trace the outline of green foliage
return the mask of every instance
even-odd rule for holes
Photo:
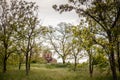
[[[120,11],[119,2],[114,2],[119,0],[116,0],[85,0],[68,0],[72,5],[67,4],[63,5],[60,5],[59,8],[55,5],[54,4],[53,8],[61,12],[68,11],[72,11],[70,10],[75,9],[76,13],[79,15],[85,16],[87,21],[88,26],[85,25],[86,21],[81,20],[81,21],[80,25],[76,26],[72,26],[71,24],[61,23],[59,24],[57,28],[49,27],[50,28],[44,27],[40,27],[39,30],[37,26],[39,22],[37,16],[37,12],[38,6],[34,5],[36,4],[31,2],[30,3],[22,0],[10,0],[12,1],[11,5],[8,5],[8,3],[2,2],[7,0],[3,0],[0,2],[1,6],[5,12],[1,13],[4,15],[0,17],[0,23],[1,21],[0,28],[0,69],[2,69],[1,66],[3,66],[3,59],[9,62],[7,62],[9,66],[16,67],[12,65],[16,65],[19,63],[19,59],[20,55],[15,54],[15,51],[21,52],[27,54],[26,59],[27,57],[26,62],[30,62],[27,58],[31,58],[31,63],[46,63],[45,59],[43,58],[38,57],[39,55],[40,50],[38,46],[39,45],[35,45],[36,38],[40,35],[38,34],[41,33],[48,36],[49,41],[56,52],[63,59],[63,63],[67,58],[67,57],[71,55],[71,48],[73,48],[74,58],[78,58],[78,53],[84,48],[88,53],[90,63],[88,64],[93,65],[95,65],[95,74],[93,79],[92,77],[92,79],[88,77],[88,72],[85,72],[86,69],[87,71],[88,63],[84,63],[80,64],[77,65],[77,71],[82,71],[80,73],[70,72],[66,70],[64,70],[69,68],[73,70],[75,64],[48,64],[41,68],[40,66],[35,67],[37,66],[36,65],[32,66],[32,71],[29,76],[23,76],[24,72],[22,71],[18,72],[16,69],[17,73],[12,70],[9,72],[5,74],[0,73],[0,80],[16,80],[16,75],[18,79],[19,80],[36,80],[69,80],[85,80],[83,79],[90,80],[106,80],[106,79],[110,80],[111,78],[107,76],[101,74],[101,71],[106,70],[108,66],[108,60],[106,56],[107,55],[102,54],[103,51],[96,48],[93,49],[93,45],[97,44],[102,46],[104,50],[108,53],[110,60],[111,67],[113,67],[113,73],[117,73],[115,71],[114,50],[112,49],[115,49],[116,38],[119,34],[120,29],[119,27]],[[81,8],[80,4],[81,5],[83,6],[88,5],[89,6],[85,9]],[[86,3],[90,4],[89,1],[91,1],[91,6]],[[115,57],[119,56],[115,54]],[[113,74],[114,77],[116,77],[116,74],[115,75]],[[100,73],[99,69],[101,69]],[[32,58],[31,56],[28,55],[32,55]],[[21,58],[24,59],[24,57]],[[77,53],[75,52],[78,51]],[[32,53],[37,53],[35,54]],[[14,75],[15,77],[12,76]]]
[[[31,63],[37,63],[44,64],[48,62],[42,57],[39,57],[37,58],[33,58],[31,61]]]
[[[46,68],[68,68],[68,64],[56,63],[58,64],[48,64],[47,63]]]
[[[79,64],[76,66],[79,68],[84,68],[88,66],[88,62],[84,62]]]
[[[77,64],[76,69],[77,73],[78,71],[89,70],[87,69],[88,67],[88,63],[86,62],[81,63]],[[69,66],[68,64],[68,68],[70,71],[74,71],[74,64],[70,64]]]
[[[67,68],[68,66],[68,64],[59,64],[61,63],[53,65],[57,68]]]
[[[99,71],[100,72],[102,73],[108,70],[109,68],[109,63],[107,58],[101,54],[98,55],[98,54],[94,56],[93,59],[93,64]]]
[[[108,67],[108,61],[106,57],[102,55],[97,55],[93,57],[93,65],[96,65],[100,67],[100,68],[104,67],[104,69],[107,65]]]
[[[19,61],[19,57],[16,55],[18,51],[19,52],[18,54],[24,53],[27,54],[31,52],[29,51],[33,48],[34,40],[38,35],[40,31],[37,30],[39,30],[37,26],[39,23],[37,16],[37,12],[38,6],[33,2],[29,2],[22,0],[13,0],[9,1],[5,0],[1,0],[0,2],[0,6],[2,11],[0,17],[0,22],[3,22],[0,25],[0,46],[1,44],[0,49],[3,51],[0,51],[0,57],[1,55],[3,60],[2,64],[3,68],[3,72],[6,72],[6,68],[7,60],[9,64],[17,64]],[[13,54],[16,53],[15,55]],[[26,61],[28,60],[27,58]]]
[[[8,58],[8,65],[18,65],[19,61],[19,57],[15,52],[14,54],[10,54],[12,55]]]

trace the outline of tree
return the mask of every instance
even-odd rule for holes
[[[67,57],[70,53],[71,45],[71,41],[70,43],[71,40],[70,39],[69,28],[71,25],[65,23],[61,23],[58,25],[59,26],[55,28],[55,29],[51,27],[49,28],[48,29],[48,33],[46,34],[47,36],[47,40],[49,40],[49,41],[52,46],[54,50],[59,56],[61,59],[62,57],[63,64],[65,64],[65,61]]]
[[[77,65],[78,62],[79,64],[79,60],[83,55],[81,51],[82,51],[81,43],[80,45],[79,41],[73,40],[71,52],[70,56],[71,54],[74,60],[74,71],[76,71]]]
[[[21,0],[12,0],[9,2],[5,0],[2,0],[0,3],[1,5],[2,13],[0,17],[0,38],[1,36],[0,40],[2,44],[3,51],[2,56],[3,54],[3,72],[6,72],[6,64],[7,60],[11,53],[12,53],[18,50],[22,50],[25,53],[26,57],[26,74],[28,74],[30,67],[29,69],[30,65],[30,60],[32,55],[32,51],[33,45],[35,41],[35,38],[39,33],[38,29],[39,30],[37,26],[39,22],[37,16],[37,12],[38,6],[34,5],[36,4],[32,2],[28,2]],[[24,44],[18,45],[17,45],[17,43],[21,42]],[[15,46],[19,46],[23,48],[17,49],[18,47]]]
[[[108,61],[105,50],[103,49],[104,48],[99,45],[94,45],[92,48],[94,49],[94,50],[93,54],[94,52],[93,60],[93,65],[95,65],[100,68],[100,69],[105,68],[108,66]]]
[[[16,48],[15,47],[15,42],[16,42],[14,37],[16,26],[16,21],[15,14],[18,13],[14,11],[16,10],[14,3],[15,5],[15,1],[11,1],[11,2],[10,6],[6,0],[1,0],[0,2],[0,6],[2,10],[0,11],[2,11],[0,17],[0,41],[2,50],[1,48],[2,52],[1,53],[2,56],[2,58],[3,64],[2,62],[3,66],[3,72],[6,72],[7,68],[6,70],[7,61],[9,57],[11,54],[11,53],[15,52]]]
[[[55,5],[52,7],[61,12],[67,11],[70,11],[74,9],[75,10],[77,14],[85,16],[91,19],[95,22],[101,27],[103,28],[107,35],[108,40],[109,44],[109,60],[112,73],[113,77],[114,80],[117,80],[116,66],[115,61],[115,56],[114,51],[115,43],[113,43],[117,41],[115,41],[116,37],[115,31],[119,31],[120,30],[116,30],[117,24],[120,18],[120,1],[118,0],[110,0],[112,1],[108,0],[83,0],[85,1],[81,0],[67,0],[71,3],[63,5],[60,5],[58,9],[57,5]],[[84,8],[82,7],[85,6]]]
[[[44,46],[40,43],[42,42],[38,43],[40,42],[36,43],[33,45],[33,49],[32,52],[34,53],[31,58],[31,62],[33,63],[37,63],[42,62],[40,63],[45,63],[45,61],[43,57],[41,57],[42,51],[43,51],[43,47],[41,46]]]
[[[116,45],[116,47],[117,56],[118,68],[120,74],[120,40],[118,35]]]
[[[72,44],[71,48],[72,46],[71,50],[71,54],[70,54],[72,58],[73,60],[74,58],[74,71],[76,71],[77,65],[78,62],[79,64],[79,59],[83,57],[84,54],[82,53],[83,49],[82,43],[83,45],[81,35],[81,30],[79,26],[72,26],[70,30],[72,32],[69,34],[72,34],[71,39],[72,37],[72,41],[71,44]]]
[[[38,35],[40,31],[37,30],[39,30],[39,26],[38,28],[37,26],[39,22],[37,16],[37,12],[38,6],[36,6],[36,4],[32,2],[21,1],[18,3],[19,7],[18,5],[19,12],[17,13],[20,18],[18,18],[19,22],[18,20],[18,28],[20,29],[17,29],[17,34],[18,38],[22,44],[21,45],[21,49],[24,54],[25,54],[26,60],[26,75],[28,75],[30,70],[30,63],[33,52],[33,47],[35,43],[35,37],[38,36]]]
[[[80,23],[81,24],[77,26],[73,26],[72,30],[74,39],[73,42],[74,42],[73,45],[75,45],[74,48],[77,49],[77,54],[73,55],[76,57],[79,53],[80,55],[80,52],[82,52],[81,56],[85,55],[83,53],[83,52],[87,52],[87,55],[89,59],[89,72],[91,77],[92,77],[93,71],[93,63],[92,65],[93,61],[93,55],[92,46],[94,45],[93,38],[95,35],[96,34],[91,33],[91,31],[90,27],[85,25],[85,20],[82,19]],[[74,44],[75,42],[76,44],[77,45]]]
[[[92,46],[94,45],[93,38],[95,35],[96,34],[91,33],[91,31],[90,26],[86,26],[85,24],[85,20],[81,20],[80,25],[78,25],[74,30],[73,28],[74,36],[76,36],[78,40],[79,45],[78,43],[80,49],[81,46],[83,52],[87,52],[87,55],[89,60],[88,64],[89,62],[89,71],[90,77],[92,77],[93,71],[93,63],[92,65],[93,61],[93,53]]]
[[[93,35],[90,31],[90,28],[89,27],[87,28],[83,28],[82,32],[83,36],[82,34],[83,42],[83,46],[86,51],[87,51],[89,60],[89,69],[90,77],[92,77],[93,71],[93,63],[92,65],[93,61],[93,51],[92,47],[94,44],[93,39],[94,33]],[[89,35],[89,36],[88,37],[88,35]]]

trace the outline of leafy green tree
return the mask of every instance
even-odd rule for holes
[[[73,55],[72,56],[74,60],[74,71],[76,71],[77,65],[79,63],[79,59],[82,58],[83,54],[81,53],[82,49],[81,45],[79,44],[81,43],[77,43],[79,42],[74,40],[72,44],[71,54],[69,55]]]
[[[1,4],[2,14],[0,16],[0,39],[2,46],[3,50],[1,55],[4,57],[2,57],[3,59],[3,72],[6,72],[6,66],[7,60],[11,53],[12,53],[19,50],[23,51],[24,54],[25,52],[26,58],[26,74],[28,74],[30,67],[30,60],[33,52],[32,51],[33,45],[35,42],[35,37],[39,34],[39,30],[37,26],[39,22],[37,16],[37,12],[38,6],[34,5],[36,4],[32,2],[28,2],[21,0],[11,0],[10,2],[5,0],[2,0],[0,3]],[[18,45],[17,42],[23,44]],[[20,46],[19,49],[15,46]]]
[[[108,65],[108,60],[105,52],[101,46],[96,45],[96,47],[94,44],[93,49],[94,47],[94,52],[93,61],[93,65],[95,65],[99,67],[100,68],[106,68]]]
[[[89,28],[84,28],[82,31],[83,36],[82,34],[83,42],[83,46],[87,52],[88,53],[89,61],[89,69],[90,77],[92,77],[93,71],[93,63],[92,65],[93,61],[93,51],[92,46],[94,45],[93,38],[94,34],[91,33]],[[89,36],[88,37],[88,35],[89,35]]]
[[[76,26],[73,26],[72,31],[73,32],[73,36],[75,40],[72,41],[74,42],[73,45],[74,45],[75,42],[77,44],[74,48],[76,49],[76,47],[78,51],[77,55],[78,54],[82,51],[85,52],[86,50],[87,54],[87,55],[89,59],[89,72],[91,77],[92,77],[93,71],[93,63],[92,65],[93,61],[93,56],[92,47],[94,44],[93,37],[95,36],[92,32],[91,34],[90,27],[85,25],[85,21],[83,20],[81,20],[80,25]],[[81,56],[85,55],[83,54],[83,52]]]
[[[40,43],[36,43],[33,45],[33,49],[32,52],[34,53],[31,58],[31,63],[45,63],[45,61],[43,57],[40,56],[42,56],[43,48],[41,43],[39,44]]]
[[[36,4],[32,2],[21,1],[17,4],[19,4],[18,8],[19,10],[19,12],[17,13],[20,18],[18,18],[18,25],[17,34],[19,41],[23,44],[19,44],[21,45],[21,49],[19,50],[23,50],[21,51],[25,54],[26,60],[26,74],[27,76],[30,70],[30,62],[33,52],[33,47],[35,43],[35,37],[39,34],[39,30],[38,32],[39,28],[37,26],[39,22],[37,16],[37,12],[38,6],[36,6]]]
[[[114,80],[117,80],[116,66],[115,61],[114,46],[115,48],[116,36],[119,34],[114,34],[119,31],[119,28],[116,26],[118,26],[117,24],[120,18],[120,1],[118,0],[68,0],[69,2],[69,4],[62,5],[61,4],[58,8],[57,5],[54,5],[53,8],[54,8],[58,11],[62,12],[66,11],[70,11],[74,9],[78,15],[82,15],[87,17],[91,19],[95,22],[101,27],[102,27],[105,32],[107,35],[108,40],[109,44],[107,45],[110,45],[106,48],[109,48],[109,60],[112,73],[113,77]]]
[[[2,51],[0,55],[2,55],[2,62],[3,68],[3,72],[6,72],[7,68],[6,70],[7,62],[7,61],[9,57],[11,54],[11,53],[15,52],[16,48],[15,47],[15,43],[16,41],[14,37],[16,26],[16,19],[15,14],[18,13],[14,11],[16,10],[15,5],[16,1],[11,1],[11,5],[10,6],[6,0],[1,0],[0,2],[1,12],[2,10],[0,17],[0,37],[1,49]]]
[[[72,39],[71,45],[72,44],[71,48],[72,46],[71,50],[71,54],[70,54],[72,58],[73,60],[74,58],[74,71],[76,71],[77,65],[78,62],[79,64],[79,59],[83,57],[84,54],[82,52],[83,49],[82,44],[81,31],[79,26],[72,26],[70,30],[72,35],[71,37]]]

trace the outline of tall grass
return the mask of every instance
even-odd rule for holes
[[[0,72],[0,80],[112,80],[111,76],[109,75],[100,74],[98,71],[95,71],[93,75],[93,78],[90,78],[88,72],[88,70],[86,69],[81,69],[81,70],[76,72],[72,71],[68,70],[70,69],[64,68],[57,68],[59,67],[55,68],[48,68],[44,67],[47,65],[43,64],[39,65],[41,64],[32,64],[31,69],[29,76],[26,76],[25,73],[24,67],[23,65],[22,70],[18,71],[20,70],[17,70],[17,68],[15,69],[11,69],[7,71],[7,72],[3,74],[4,73]]]

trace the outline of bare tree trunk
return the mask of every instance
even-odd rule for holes
[[[21,63],[22,65],[21,57],[19,54],[19,71],[21,68]]]
[[[89,72],[91,78],[93,75],[93,69],[92,58],[92,54],[90,50],[88,51],[89,57]]]
[[[19,62],[19,70],[21,70],[21,62]]]
[[[90,77],[94,76],[93,75],[93,67],[91,55],[89,57],[89,69]]]
[[[63,60],[63,64],[65,64],[65,60]]]
[[[115,51],[111,50],[112,52],[111,51],[109,59],[110,61],[110,65],[113,77],[113,80],[117,80],[117,76],[115,63],[114,54],[115,53],[111,53]]]
[[[109,43],[113,45],[110,46],[110,54],[109,58],[111,70],[112,72],[113,80],[118,80],[117,77],[116,69],[115,58],[114,54],[113,41],[112,36],[109,36]]]
[[[7,45],[5,38],[3,42],[4,43],[4,47],[5,51],[4,51],[3,64],[3,72],[4,74],[7,70],[7,59],[8,59],[7,55],[8,51],[7,53],[8,45],[8,43]],[[5,31],[7,29],[4,29],[4,34],[6,34]],[[6,27],[5,26],[5,28],[6,28]]]
[[[28,58],[28,53],[26,53],[26,75],[28,75],[29,71],[29,66],[28,63],[29,65]]]
[[[7,68],[7,59],[6,54],[3,60],[3,72],[4,74],[7,70],[6,66]]]
[[[74,67],[74,71],[76,71],[77,65],[77,58],[75,57]]]
[[[62,57],[63,64],[65,64],[65,59],[66,58]]]
[[[29,72],[30,70],[30,66],[32,54],[32,48],[30,51],[29,63],[28,66],[29,64]]]
[[[120,74],[120,43],[118,41],[117,44],[117,56],[118,68]]]
[[[31,35],[29,35],[27,46],[26,53],[26,75],[30,74],[29,73],[29,58],[30,46],[30,41]]]

